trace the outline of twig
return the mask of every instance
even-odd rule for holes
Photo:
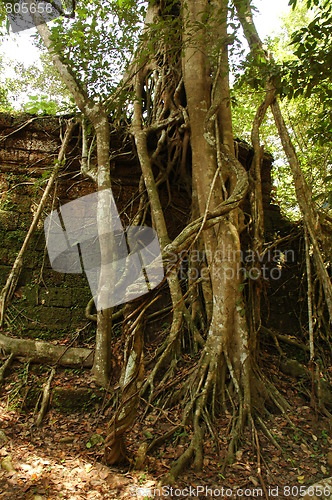
[[[15,354],[13,353],[11,353],[9,357],[6,360],[0,369],[0,384],[3,382],[6,369],[10,366],[15,357]]]
[[[258,435],[257,431],[253,423],[253,430],[255,437],[257,452],[257,473],[264,491],[266,499],[268,500],[269,499],[269,495],[267,491],[266,486],[261,473],[261,462],[260,447]]]
[[[44,416],[46,412],[50,397],[50,388],[52,380],[55,374],[55,368],[51,368],[51,372],[45,385],[44,384],[42,400],[40,410],[37,417],[36,422],[36,426],[38,427],[40,426]]]

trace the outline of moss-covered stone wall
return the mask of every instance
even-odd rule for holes
[[[69,201],[94,190],[90,183],[84,182],[70,190],[70,186],[76,183],[75,172],[79,166],[75,148],[77,137],[74,137],[70,146],[65,169],[62,173],[56,191],[52,193],[45,208],[43,216],[31,241],[24,260],[24,267],[12,303],[7,312],[5,330],[9,333],[23,337],[36,338],[58,339],[62,337],[67,339],[70,332],[74,335],[81,329],[91,330],[85,317],[84,310],[91,297],[90,290],[84,275],[68,275],[57,273],[51,269],[46,250],[43,223],[45,217],[60,199]],[[42,117],[34,118],[28,115],[20,115],[16,117],[0,114],[0,287],[4,285],[29,228],[58,153],[65,127],[64,121],[57,118]]]

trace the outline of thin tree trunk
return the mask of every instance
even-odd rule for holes
[[[325,297],[330,319],[332,323],[332,284],[325,265],[319,243],[323,238],[318,216],[312,202],[310,190],[306,182],[293,145],[292,143],[277,100],[275,100],[271,106],[281,141],[293,175],[296,194],[298,203],[313,246],[316,269],[324,290]]]
[[[97,147],[98,169],[97,177],[98,187],[97,224],[98,228],[100,251],[101,255],[99,284],[97,302],[104,303],[108,303],[111,288],[116,285],[110,264],[114,258],[110,253],[115,251],[115,247],[113,243],[112,222],[113,218],[111,213],[112,207],[110,206],[111,198],[108,193],[111,187],[109,160],[110,136],[108,118],[104,111],[99,118],[99,123],[95,126],[97,141]],[[96,342],[94,362],[92,372],[97,383],[105,388],[108,384],[110,364],[111,348],[112,318],[112,310],[109,304],[106,309],[97,310],[97,321]]]
[[[268,82],[267,89],[265,98],[257,110],[252,127],[251,138],[254,151],[254,156],[249,171],[249,191],[251,210],[253,225],[253,240],[252,249],[254,257],[252,265],[257,278],[249,281],[249,295],[252,309],[250,316],[250,347],[252,353],[255,359],[258,354],[258,336],[261,325],[261,300],[262,280],[260,256],[263,250],[264,236],[264,217],[261,176],[261,170],[263,159],[264,149],[260,144],[259,131],[266,114],[267,110],[275,98],[275,91]]]

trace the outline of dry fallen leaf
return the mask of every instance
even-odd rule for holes
[[[302,450],[306,453],[309,454],[311,453],[310,450],[309,451],[305,443],[301,443],[301,445],[300,445]]]
[[[251,476],[250,475],[249,479],[255,487],[257,487],[259,483],[257,479],[255,477]]]
[[[103,480],[104,480],[109,476],[110,472],[108,470],[104,469],[105,470],[101,470],[99,473],[99,477]]]

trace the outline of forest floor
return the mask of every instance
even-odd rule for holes
[[[106,434],[107,424],[110,418],[109,411],[101,411],[101,406],[83,407],[79,412],[65,413],[51,406],[40,428],[34,426],[33,411],[26,409],[26,391],[22,390],[22,366],[18,363],[12,367],[0,391],[0,459],[0,498],[8,500],[31,499],[37,500],[58,499],[82,500],[115,499],[152,499],[161,478],[169,469],[173,460],[184,451],[190,435],[190,429],[174,436],[172,441],[165,444],[149,456],[143,470],[135,471],[133,463],[122,467],[106,467],[102,462],[102,436]],[[227,447],[227,431],[231,419],[227,415],[215,422],[215,436],[206,435],[204,466],[202,471],[198,473],[189,468],[173,488],[160,491],[160,496],[174,498],[261,498],[286,499],[299,498],[307,486],[327,477],[330,471],[327,462],[328,449],[332,449],[332,441],[327,419],[312,409],[301,388],[301,383],[280,373],[270,356],[269,363],[269,378],[278,382],[278,389],[292,406],[286,417],[281,414],[274,414],[266,424],[281,449],[276,448],[258,429],[260,447],[258,455],[249,432],[243,441],[243,447],[238,450],[234,462],[222,470]],[[126,440],[129,456],[134,456],[142,440],[162,435],[180,421],[180,408],[175,408],[170,411],[155,412],[145,418],[144,428],[139,418]],[[64,387],[89,386],[94,389],[88,373],[76,373],[70,370],[59,370],[52,385]],[[142,413],[147,405],[142,401]]]

